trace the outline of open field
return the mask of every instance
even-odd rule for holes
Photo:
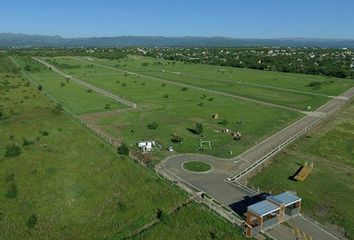
[[[310,216],[322,222],[329,224],[334,224],[344,228],[346,234],[349,239],[354,239],[354,233],[353,229],[354,221],[354,212],[353,208],[354,204],[354,177],[354,126],[353,122],[354,116],[354,102],[350,102],[352,103],[334,116],[334,117],[315,132],[311,133],[286,149],[281,154],[274,158],[273,162],[254,177],[249,180],[250,184],[255,188],[259,186],[262,190],[277,193],[286,190],[295,190],[303,199],[303,211]],[[296,182],[289,179],[305,162],[314,163],[314,168],[309,177],[303,182]]]
[[[343,79],[297,74],[292,74],[245,69],[197,64],[169,61],[143,57],[133,56],[116,61],[106,60],[96,60],[104,64],[123,70],[127,70],[141,74],[157,77],[163,79],[192,85],[208,89],[216,90],[258,100],[286,106],[301,110],[306,110],[309,105],[312,111],[322,105],[329,100],[328,96],[334,96],[338,95],[354,85],[352,81]],[[312,82],[320,82],[319,87],[313,87],[309,86]]]
[[[205,92],[195,89],[182,87],[141,76],[131,75],[111,69],[94,65],[90,69],[84,68],[89,63],[70,58],[55,58],[56,66],[61,66],[63,71],[91,84],[110,91],[122,97],[138,104],[138,109],[113,116],[98,119],[98,125],[114,136],[122,136],[124,141],[130,145],[134,145],[139,139],[154,139],[166,147],[172,144],[176,151],[181,153],[194,152],[202,152],[197,150],[201,136],[192,132],[197,122],[203,123],[203,130],[204,140],[211,140],[212,150],[205,149],[202,153],[225,157],[231,157],[230,152],[234,155],[240,153],[256,143],[302,116],[299,112],[281,109]],[[241,131],[244,139],[236,142],[230,134],[234,131]],[[175,144],[171,142],[173,135],[177,135],[183,138],[183,144]],[[154,122],[158,124],[156,129],[150,129],[147,125]],[[221,131],[226,128],[232,130],[226,134]],[[217,120],[211,117],[216,113],[220,116]]]
[[[23,68],[27,65],[31,67],[31,71],[26,71],[26,74],[53,97],[61,104],[77,114],[88,113],[127,108],[126,106],[117,102],[79,85],[72,81],[70,81],[46,68],[41,64],[35,62],[29,59],[17,57],[13,59]]]
[[[171,239],[175,240],[184,239],[235,239],[233,240],[244,239],[242,232],[238,229],[236,229],[229,225],[225,224],[215,215],[211,215],[206,209],[195,204],[192,204],[180,210],[172,217],[168,216],[162,219],[162,221],[157,225],[142,233],[133,239],[135,240],[142,239],[162,239],[160,240]]]
[[[156,219],[158,208],[165,214],[187,200],[184,194],[170,186],[130,159],[116,156],[114,150],[68,116],[61,112],[42,94],[18,75],[10,72],[17,71],[10,61],[0,58],[0,78],[1,90],[0,106],[1,116],[0,135],[2,140],[0,144],[0,239],[120,239]],[[209,219],[211,221],[191,222],[204,235],[208,235],[211,228],[219,237],[228,228],[227,236],[233,239],[241,239],[239,232],[204,210],[198,210],[195,205],[194,215],[196,219]],[[177,217],[167,215],[171,225],[179,221]],[[177,238],[178,232],[169,233],[172,238]],[[189,218],[184,218],[186,224]]]

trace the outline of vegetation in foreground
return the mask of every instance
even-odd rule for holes
[[[0,239],[96,239],[100,238],[119,239],[138,229],[186,201],[186,197],[181,193],[126,157],[118,157],[111,148],[54,106],[48,99],[20,76],[16,67],[5,56],[0,56],[0,114],[0,134],[2,140],[0,144]],[[211,223],[196,224],[205,234],[212,227]],[[221,231],[229,226],[217,219],[218,228],[214,228],[216,232]],[[201,213],[200,217],[210,217],[212,213]],[[239,233],[230,231],[230,236],[238,237]]]
[[[244,238],[243,234],[240,229],[233,227],[232,225],[226,224],[215,215],[211,214],[208,210],[203,207],[201,207],[194,203],[189,205],[186,207],[179,210],[172,216],[163,216],[161,220],[158,224],[136,236],[134,240],[142,239],[161,240],[169,239],[173,240],[186,239],[221,239],[225,240],[230,239],[236,240]]]
[[[307,214],[326,224],[334,224],[344,228],[346,236],[350,239],[354,239],[354,231],[353,227],[354,223],[354,188],[354,125],[353,121],[354,117],[354,101],[349,106],[335,116],[333,120],[325,124],[317,131],[308,135],[289,147],[276,157],[273,162],[250,180],[251,185],[256,188],[259,186],[262,190],[277,193],[286,190],[295,190],[303,199],[303,211]],[[314,168],[309,177],[303,182],[296,182],[290,179],[305,162],[314,163]]]

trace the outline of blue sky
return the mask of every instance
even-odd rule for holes
[[[53,35],[57,34],[66,37],[137,35],[182,36],[222,36],[246,38],[302,37],[337,38],[347,38],[354,39],[354,0],[144,0],[95,0],[0,0],[0,32],[5,32],[39,34]]]

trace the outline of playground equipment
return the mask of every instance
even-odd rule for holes
[[[199,149],[201,150],[208,149],[212,149],[211,145],[211,141],[204,141],[200,139],[200,145]]]
[[[295,180],[300,181],[304,181],[309,175],[312,172],[313,168],[313,162],[309,165],[307,161],[306,161],[304,165],[305,166],[302,166],[300,170],[294,177]]]

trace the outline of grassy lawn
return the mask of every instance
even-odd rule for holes
[[[337,225],[345,229],[346,234],[349,239],[354,239],[354,197],[354,132],[354,103],[352,102],[348,107],[336,115],[333,120],[329,121],[318,130],[311,134],[289,147],[276,157],[271,164],[254,177],[250,179],[250,184],[257,189],[258,186],[265,191],[271,191],[275,193],[287,190],[295,190],[303,199],[303,211],[310,216],[315,218],[324,223]],[[314,169],[308,178],[303,182],[297,182],[287,179],[294,174],[305,161],[314,162]]]
[[[188,161],[190,162],[185,162],[182,167],[189,171],[198,172],[205,172],[210,170],[211,169],[211,165],[203,162],[197,161]]]
[[[153,139],[162,144],[164,148],[170,145],[178,152],[198,152],[201,136],[193,133],[193,129],[198,122],[202,123],[204,139],[212,141],[212,150],[204,150],[204,153],[224,157],[231,157],[230,150],[235,154],[240,153],[251,146],[302,116],[300,113],[271,107],[209,93],[194,89],[183,89],[182,87],[152,79],[122,73],[115,70],[95,65],[90,68],[85,67],[88,63],[68,58],[55,58],[58,64],[66,64],[72,66],[80,65],[80,68],[67,68],[62,70],[92,84],[117,94],[138,104],[139,108],[133,111],[125,112],[121,114],[100,119],[99,125],[114,136],[121,137],[128,144],[134,146],[138,140]],[[229,133],[221,133],[226,127],[232,131],[240,131],[244,136],[241,141],[235,141]],[[183,144],[175,144],[171,142],[172,135],[178,135],[183,138]],[[157,123],[157,128],[151,129],[146,126],[153,122]],[[211,118],[215,113],[219,114],[219,119]]]
[[[184,195],[170,187],[131,160],[117,157],[113,150],[76,122],[63,113],[56,112],[54,107],[47,99],[31,86],[24,86],[25,82],[14,76],[7,78],[1,75],[1,79],[5,79],[10,82],[9,87],[1,92],[1,111],[4,116],[1,121],[0,133],[2,141],[0,143],[0,223],[0,239],[94,239],[112,236],[123,236],[154,219],[158,208],[163,211],[167,211],[186,199]],[[5,157],[9,147],[14,144],[20,148],[21,155],[12,157]],[[36,225],[28,229],[30,216],[34,215],[37,220]]]
[[[125,58],[118,61],[104,60],[97,60],[104,64],[119,68],[117,69],[127,70],[172,81],[189,84],[208,89],[216,90],[267,102],[273,103],[295,108],[301,110],[306,110],[309,105],[314,110],[329,100],[329,97],[318,95],[316,94],[333,95],[338,95],[354,85],[352,81],[343,79],[297,74],[291,74],[243,69],[228,67],[212,66],[192,63],[184,64],[180,62],[167,61],[141,57],[132,56],[129,58]],[[312,82],[322,82],[320,89],[314,89],[308,86]]]
[[[144,239],[164,240],[167,239],[175,240],[184,239],[231,239],[235,240],[244,239],[242,232],[236,228],[228,224],[224,224],[218,217],[212,214],[204,208],[202,208],[195,204],[191,204],[171,216],[164,216],[158,224],[137,236],[133,240]]]
[[[155,219],[159,209],[165,214],[187,200],[185,195],[128,158],[118,157],[113,149],[67,115],[58,111],[48,99],[19,75],[14,73],[16,69],[9,60],[0,56],[0,139],[0,224],[0,239],[121,239]],[[233,239],[241,238],[239,232],[210,213],[194,205],[192,218],[202,219],[203,221],[190,223],[204,235],[208,235],[211,228],[215,230],[217,236],[224,236],[224,230],[228,229],[227,236]],[[180,221],[172,215],[169,219],[172,223]],[[194,234],[193,229],[185,228],[185,233]],[[179,232],[174,232],[170,238],[177,238]],[[182,223],[188,225],[188,218],[184,218]]]
[[[122,109],[127,107],[127,106],[112,100],[86,88],[83,87],[72,81],[70,81],[37,63],[33,61],[28,61],[27,59],[19,57],[14,57],[15,61],[19,63],[22,68],[27,65],[31,65],[39,67],[39,71],[26,71],[27,75],[34,81],[39,85],[62,105],[66,107],[75,113],[79,114],[97,112],[118,109]]]

